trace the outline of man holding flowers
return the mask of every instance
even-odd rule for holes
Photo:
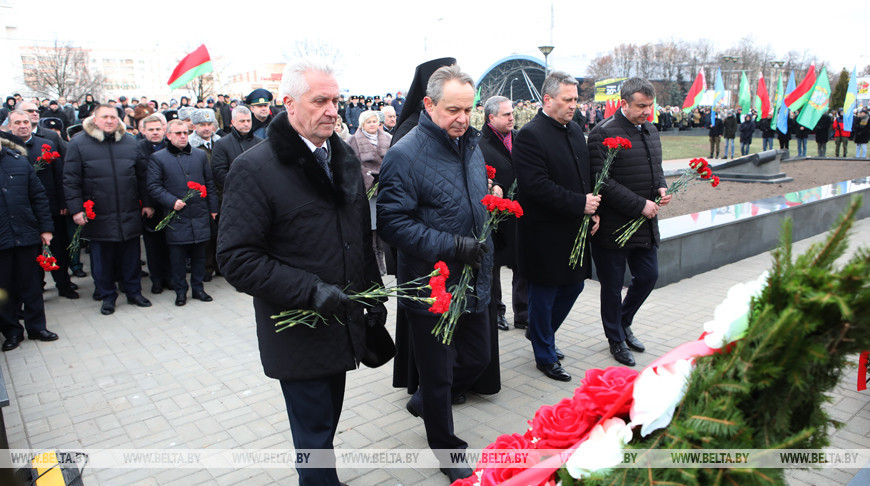
[[[555,334],[570,311],[591,273],[589,258],[572,267],[567,262],[585,214],[594,214],[602,197],[592,194],[592,175],[589,164],[589,153],[581,127],[572,121],[578,98],[577,80],[566,72],[554,71],[545,80],[542,89],[544,106],[542,110],[521,129],[514,143],[513,158],[517,181],[517,199],[524,209],[524,216],[518,220],[518,265],[520,273],[528,280],[529,322],[528,336],[531,340],[537,368],[549,378],[560,381],[571,381],[571,376],[560,364],[564,356],[555,344]],[[598,229],[598,217],[593,216],[592,234]]]
[[[665,194],[667,188],[662,167],[662,151],[658,131],[648,120],[654,105],[655,89],[649,81],[639,78],[630,78],[622,84],[620,109],[612,116],[594,128],[588,139],[593,173],[601,171],[607,154],[603,141],[610,137],[622,137],[631,141],[631,147],[620,150],[611,164],[609,176],[601,190],[602,198],[598,211],[601,218],[601,228],[593,238],[591,250],[601,288],[600,299],[601,318],[611,353],[618,362],[628,366],[635,366],[634,358],[629,348],[642,352],[645,348],[632,332],[631,325],[635,314],[653,289],[658,276],[657,253],[659,234],[656,216],[660,206],[668,204],[672,196]],[[642,214],[647,220],[622,248],[616,241],[618,230]],[[625,298],[621,294],[626,264],[633,276]],[[654,202],[659,195],[663,197],[658,204]]]
[[[239,290],[253,296],[260,355],[266,376],[280,380],[285,400],[294,446],[298,450],[312,450],[322,468],[298,467],[300,484],[340,485],[334,466],[333,441],[342,409],[347,371],[357,368],[366,350],[366,326],[384,326],[388,313],[382,303],[352,304],[345,292],[359,292],[382,283],[372,248],[370,212],[358,161],[334,131],[340,91],[331,66],[315,60],[301,60],[286,66],[281,83],[280,96],[285,109],[269,124],[266,140],[236,158],[225,180],[218,236],[217,260],[226,280]],[[328,322],[314,326],[293,326],[277,332],[274,316],[287,309],[304,309],[320,313]]]
[[[408,317],[412,348],[421,385],[406,406],[411,414],[423,417],[428,443],[441,462],[442,470],[451,481],[471,475],[467,465],[452,462],[444,450],[465,450],[468,444],[454,433],[451,399],[471,387],[490,361],[490,330],[487,309],[490,298],[492,267],[491,241],[479,241],[488,213],[481,201],[487,194],[487,174],[479,145],[480,133],[469,126],[474,99],[474,81],[456,65],[440,67],[429,79],[419,124],[387,152],[381,169],[377,207],[378,227],[382,238],[398,250],[397,277],[400,285],[430,273],[435,262],[442,259],[449,267],[448,291],[462,279],[464,265],[473,267],[470,286],[454,291],[454,302],[459,292],[467,293],[467,311],[458,318],[452,340],[445,341],[432,333],[440,319],[425,304],[402,298],[398,304]]]

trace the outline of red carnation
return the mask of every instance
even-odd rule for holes
[[[603,370],[599,369],[589,369],[581,382],[581,386],[575,392],[575,399],[583,400],[591,413],[597,416],[603,416],[626,388],[631,387],[639,375],[638,371],[624,367],[609,367]],[[617,417],[628,414],[631,405],[629,401],[614,413]]]
[[[438,274],[442,276],[446,279],[449,278],[449,273],[450,275],[449,269],[446,263],[442,261],[437,261],[434,267],[440,273]]]
[[[713,175],[711,179],[712,179],[712,187],[717,187],[720,183],[720,178],[717,176]]]
[[[705,166],[699,169],[698,172],[701,178],[706,179],[710,179],[712,175],[712,171],[709,167]]]
[[[494,179],[494,178],[496,174],[496,170],[493,166],[486,165],[487,178],[490,179]]]

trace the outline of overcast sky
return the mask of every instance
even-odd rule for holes
[[[735,46],[742,37],[750,36],[761,46],[769,45],[780,57],[790,50],[805,51],[830,62],[831,69],[862,67],[870,64],[870,8],[862,2],[835,2],[820,10],[818,2],[770,2],[755,0],[730,0],[726,2],[673,1],[669,2],[553,0],[554,19],[552,32],[549,0],[488,2],[464,0],[412,1],[375,0],[367,1],[254,0],[229,3],[220,2],[152,0],[139,2],[43,0],[15,0],[19,14],[19,37],[23,40],[68,40],[86,47],[113,47],[121,45],[191,50],[204,42],[214,58],[220,57],[230,64],[227,74],[255,68],[257,62],[281,62],[299,39],[325,40],[341,50],[343,60],[338,79],[341,87],[356,92],[375,93],[408,89],[416,65],[430,58],[455,56],[464,70],[477,79],[495,62],[514,53],[542,57],[536,46],[551,44],[556,47],[550,57],[550,66],[582,77],[590,60],[621,43],[645,43],[671,39],[681,40],[710,39],[718,49]]]

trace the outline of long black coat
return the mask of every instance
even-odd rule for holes
[[[372,249],[369,208],[357,160],[335,133],[329,140],[334,184],[330,183],[311,151],[292,128],[284,111],[269,126],[267,139],[237,158],[226,180],[218,236],[217,258],[224,277],[236,288],[253,296],[261,360],[267,376],[278,379],[300,380],[321,378],[354,369],[363,355],[365,338],[363,309],[356,305],[338,316],[343,324],[331,317],[328,324],[311,328],[301,325],[276,333],[272,315],[291,309],[310,309],[309,300],[316,284],[322,281],[355,291],[362,291],[381,280]]]
[[[152,198],[163,207],[164,213],[169,214],[177,200],[186,195],[189,189],[187,183],[192,181],[206,186],[206,198],[195,195],[186,202],[186,206],[180,210],[165,229],[167,244],[174,245],[194,244],[209,241],[211,237],[211,213],[218,213],[217,198],[210,168],[205,153],[200,150],[192,150],[189,144],[183,149],[179,149],[170,143],[167,147],[152,154],[148,165],[147,182],[148,191]]]
[[[5,139],[0,139],[0,250],[23,246],[38,245],[41,241],[41,233],[54,231],[45,190],[26,156],[20,155],[24,149]]]
[[[59,215],[61,209],[66,209],[63,187],[63,161],[61,157],[46,166],[36,174],[42,183],[46,191],[52,216]],[[42,138],[33,135],[25,144],[29,161],[33,165],[42,154],[42,148],[43,144],[48,144],[53,152],[59,150],[50,140]]]
[[[654,201],[658,195],[658,189],[667,187],[663,172],[661,143],[658,132],[652,124],[647,121],[641,125],[641,131],[622,114],[622,110],[617,110],[613,116],[594,128],[588,140],[590,148],[592,172],[597,173],[602,170],[607,151],[602,142],[605,138],[618,136],[631,140],[632,147],[619,152],[610,169],[609,178],[601,191],[602,199],[597,212],[601,218],[599,229],[592,239],[592,243],[611,249],[619,248],[615,241],[617,236],[613,233],[630,221],[640,216],[647,200]],[[645,221],[623,248],[651,248],[659,244],[659,231],[656,217]]]
[[[572,247],[582,224],[587,194],[591,192],[590,156],[582,130],[573,120],[565,127],[540,111],[532,120],[522,127],[513,143],[513,164],[517,180],[517,198],[525,213],[518,221],[518,267],[520,274],[532,282],[545,285],[566,285],[579,283],[590,276],[589,252],[575,268],[571,268],[568,262]]]
[[[493,131],[487,123],[482,127],[480,147],[486,164],[496,169],[494,183],[501,187],[506,198],[516,178],[511,156],[504,144]],[[507,266],[512,268],[516,267],[516,233],[517,219],[510,217],[501,222],[493,236],[495,247],[494,266]],[[512,130],[512,140],[515,140],[518,130]]]
[[[230,169],[232,163],[239,155],[261,142],[263,139],[254,135],[253,130],[249,131],[244,137],[233,127],[229,134],[221,138],[214,144],[213,148],[211,165],[216,186],[219,191],[223,191],[224,186],[227,174]]]
[[[141,235],[142,229],[140,199],[147,207],[153,207],[146,189],[146,164],[138,155],[137,143],[133,137],[126,135],[124,124],[120,122],[114,134],[107,136],[94,124],[93,116],[83,122],[83,133],[70,140],[64,165],[64,189],[67,207],[73,215],[83,211],[83,203],[87,200],[93,200],[96,218],[86,224],[82,232],[82,237],[93,241],[126,241]]]

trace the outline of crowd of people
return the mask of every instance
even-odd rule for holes
[[[44,275],[36,256],[50,252],[58,261],[50,271],[61,297],[79,298],[73,278],[87,277],[76,241],[89,253],[94,295],[102,315],[113,315],[119,292],[134,306],[152,306],[142,289],[142,277],[150,278],[152,295],[174,290],[176,306],[187,305],[187,297],[210,303],[204,284],[220,274],[237,290],[252,295],[261,359],[266,375],[281,381],[295,448],[331,450],[343,402],[346,373],[362,364],[382,365],[371,334],[388,322],[383,300],[355,305],[347,295],[381,285],[383,275],[394,273],[400,285],[420,281],[442,260],[449,270],[448,289],[457,283],[465,265],[474,268],[467,303],[452,343],[446,344],[431,332],[438,319],[420,300],[399,299],[396,314],[394,386],[409,388],[408,412],[423,419],[427,439],[451,480],[468,476],[472,471],[443,453],[468,448],[454,429],[451,405],[465,401],[465,392],[496,393],[500,388],[497,332],[510,330],[501,285],[501,270],[510,268],[514,328],[523,330],[531,345],[536,367],[550,380],[571,381],[555,337],[591,274],[593,260],[600,283],[601,323],[614,360],[629,367],[646,347],[631,329],[634,317],[652,291],[658,276],[658,210],[668,203],[658,126],[648,121],[655,107],[655,89],[647,80],[632,77],[622,84],[618,110],[605,119],[600,105],[578,102],[578,82],[566,72],[552,71],[543,83],[541,102],[516,102],[498,95],[475,104],[474,81],[450,57],[418,65],[408,96],[351,96],[345,103],[330,65],[304,60],[286,67],[277,101],[268,90],[256,89],[241,101],[220,94],[214,99],[162,103],[142,97],[101,103],[88,94],[82,103],[9,97],[0,114],[3,147],[0,153],[0,288],[8,292],[0,314],[4,352],[16,349],[24,337],[51,342],[59,337],[47,329],[43,300]],[[710,157],[733,157],[735,136],[740,135],[741,154],[746,154],[756,127],[754,115],[729,111],[710,128]],[[478,239],[487,214],[480,200],[488,194],[516,198],[524,210],[523,218],[504,222],[490,239]],[[274,316],[287,309],[312,309],[332,325],[296,326],[276,334]],[[601,194],[592,194],[593,175],[601,171],[606,155],[605,138],[626,137],[632,144],[619,152]],[[853,138],[866,153],[867,110],[856,119],[852,134],[842,131],[841,115],[831,119],[839,153],[841,139]],[[661,128],[705,123],[702,109],[683,119],[681,111],[663,107],[658,123]],[[568,258],[586,215],[592,220],[584,258],[572,267]],[[335,470],[300,468],[300,483],[339,484]],[[640,215],[645,221],[624,246],[616,243],[614,232]],[[632,277],[623,297],[626,269]],[[489,181],[485,164],[497,169]],[[727,140],[720,153],[719,136]]]

